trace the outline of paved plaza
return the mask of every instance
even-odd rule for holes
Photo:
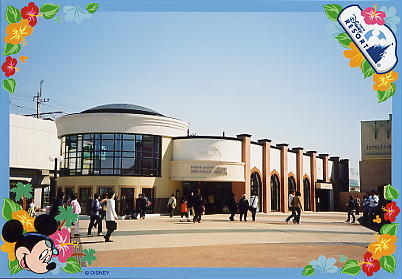
[[[334,257],[339,261],[339,256],[343,255],[350,258],[361,258],[367,248],[368,244],[374,240],[374,232],[358,224],[344,223],[347,213],[339,212],[326,212],[314,213],[302,213],[302,225],[286,224],[284,220],[288,214],[279,213],[257,214],[257,222],[252,222],[250,217],[247,222],[234,221],[230,222],[227,215],[221,214],[203,216],[203,223],[179,222],[180,217],[169,218],[168,216],[148,215],[145,220],[118,220],[118,229],[112,236],[113,243],[105,243],[103,237],[86,237],[86,231],[89,220],[80,221],[81,244],[83,249],[90,248],[96,249],[97,260],[93,266],[104,266],[163,267],[167,266],[178,267],[303,267],[311,260],[321,255],[328,257]],[[96,235],[96,229],[93,229],[92,235]],[[105,233],[105,223],[103,227]]]

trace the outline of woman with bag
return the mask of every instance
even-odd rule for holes
[[[110,192],[109,194],[108,192],[108,198],[106,208],[106,224],[107,232],[105,236],[104,235],[105,241],[106,242],[113,242],[110,238],[111,234],[117,229],[117,223],[118,217],[115,210],[115,202],[114,197],[115,199],[115,194],[114,192]]]
[[[167,205],[170,216],[171,219],[173,217],[173,213],[176,206],[176,199],[174,194],[172,194],[168,201],[168,204]]]

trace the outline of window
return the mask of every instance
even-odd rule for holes
[[[133,176],[161,176],[160,157],[160,153],[161,137],[149,135],[121,134],[106,133],[104,134],[88,134],[68,135],[61,138],[61,153],[64,158],[63,167],[67,170],[63,171],[63,175],[110,175]]]

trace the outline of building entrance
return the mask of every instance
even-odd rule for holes
[[[121,188],[120,204],[119,211],[119,215],[123,216],[132,214],[134,210],[134,188]]]
[[[92,195],[91,194],[91,188],[80,188],[79,191],[79,202],[81,206],[81,213],[82,215],[86,215],[90,214],[91,203],[90,205],[90,203]]]
[[[226,213],[229,212],[228,206],[232,191],[232,187],[231,182],[183,182],[183,197],[188,198],[190,196],[190,192],[194,192],[198,187],[201,191],[201,194],[205,202],[206,214]]]

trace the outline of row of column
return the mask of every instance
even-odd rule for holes
[[[302,197],[301,199],[304,204],[304,194],[310,194],[310,207],[312,211],[316,211],[316,196],[315,185],[317,181],[317,152],[315,151],[309,151],[306,153],[310,158],[310,173],[308,174],[310,183],[310,193],[304,193],[303,180],[304,176],[303,165],[303,148],[299,147],[291,149],[296,153],[296,191],[301,192]],[[257,142],[262,145],[262,168],[261,172],[262,192],[262,208],[263,212],[267,213],[271,212],[271,171],[270,160],[271,140],[267,139],[262,139]],[[288,144],[279,144],[275,146],[280,149],[280,168],[279,172],[280,184],[280,208],[282,212],[288,212],[288,173]],[[244,170],[245,183],[236,183],[236,189],[243,188],[242,191],[236,191],[239,193],[245,193],[249,198],[251,189],[250,185],[251,171],[250,161],[251,135],[245,134],[237,135],[237,138],[242,140],[242,161],[245,165]],[[328,165],[329,155],[327,154],[320,154],[319,156],[323,161],[323,182],[330,182]],[[335,161],[339,161],[339,157],[330,157],[335,162],[334,166],[339,166]],[[338,179],[336,174],[335,181],[336,184]]]

